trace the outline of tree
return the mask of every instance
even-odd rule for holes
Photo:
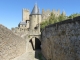
[[[40,26],[42,30],[45,26],[49,25],[49,22],[46,20],[47,21],[43,22],[39,25],[42,25]]]
[[[75,14],[71,14],[68,18],[72,18],[71,19],[75,17],[80,16],[80,14],[78,13],[73,13]]]
[[[63,13],[58,17],[54,17],[56,16],[52,13],[51,13],[50,17],[44,22],[41,23],[41,29],[42,29],[46,26],[52,24],[62,21],[66,19],[66,15],[65,17]]]
[[[49,24],[52,24],[58,22],[58,18],[56,17],[55,16],[52,12],[51,15],[49,18]]]
[[[64,20],[67,19],[65,15],[61,14],[58,18],[59,22]]]

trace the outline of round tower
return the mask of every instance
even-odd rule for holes
[[[39,13],[39,9],[37,5],[36,3],[30,15],[30,31],[36,31],[40,32],[40,26],[41,18],[41,14]]]

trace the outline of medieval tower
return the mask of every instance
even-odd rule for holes
[[[14,28],[12,28],[12,31],[16,33],[26,33],[24,32],[28,33],[29,32],[31,34],[40,34],[40,23],[45,21],[48,20],[48,19],[50,16],[52,12],[55,16],[55,17],[59,17],[61,13],[60,12],[60,10],[57,10],[57,11],[53,9],[51,12],[49,9],[47,10],[42,9],[41,15],[39,9],[37,5],[38,4],[35,4],[31,13],[30,12],[29,10],[24,8],[23,10],[22,8],[22,20],[18,25],[18,27]],[[66,15],[66,13],[64,12],[62,12],[63,15]]]
[[[44,21],[49,18],[49,17],[51,14],[52,13],[56,16],[54,17],[58,17],[60,15],[60,11],[58,10],[59,11],[51,10],[53,11],[47,10],[48,11],[42,10],[42,11],[41,15],[38,7],[37,4],[35,4],[31,13],[30,12],[28,9],[23,9],[22,12],[22,21],[17,25],[19,26],[11,30],[20,36],[26,39],[27,43],[26,42],[27,46],[26,44],[26,49],[32,50],[33,49],[34,50],[40,48],[41,42],[40,43],[41,36],[40,27],[40,23]],[[26,37],[27,38],[24,37],[25,35]],[[65,15],[64,12],[63,14]]]
[[[30,15],[30,26],[29,24],[30,27],[29,28],[31,33],[33,33],[33,32],[34,30],[35,32],[34,31],[35,34],[39,34],[40,32],[40,27],[41,19],[41,15],[39,11],[39,9],[37,5],[36,3]]]

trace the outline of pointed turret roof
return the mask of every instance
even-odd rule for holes
[[[23,21],[18,24],[20,25],[26,25],[26,22],[23,22]]]
[[[39,9],[37,5],[37,4],[35,4],[31,13],[31,15],[37,14],[41,14],[39,13]]]

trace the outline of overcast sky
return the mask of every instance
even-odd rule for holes
[[[37,3],[39,8],[40,8],[41,11],[44,7],[44,10],[48,9],[53,10],[51,9],[58,10],[59,9],[61,11],[65,11],[67,16],[68,15],[75,13],[80,13],[80,0],[0,0],[0,24],[2,24],[10,29],[12,28],[10,27],[17,27],[20,21],[22,21],[22,10],[23,8],[27,8],[31,11],[32,11],[34,4]]]

